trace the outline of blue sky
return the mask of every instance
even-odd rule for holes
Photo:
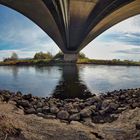
[[[55,54],[60,50],[57,46],[47,34],[43,32],[40,28],[27,18],[19,13],[15,11],[4,6],[0,5],[0,60],[11,55],[12,52],[17,52],[19,56],[19,57],[23,58],[28,57],[33,57],[36,52],[43,51],[45,52],[48,51],[54,54]],[[121,59],[140,60],[140,15],[136,16],[128,19],[114,26],[108,30],[103,33],[90,43],[82,50],[88,57],[98,59]]]

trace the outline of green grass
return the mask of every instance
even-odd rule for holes
[[[111,60],[100,60],[85,58],[80,58],[79,60],[78,58],[77,64],[90,64],[105,65],[119,65],[134,66],[140,66],[140,61],[136,61],[124,60],[115,60],[117,59]],[[60,60],[43,59],[42,60],[29,59],[27,60],[14,60],[3,62],[2,60],[0,63],[1,66],[12,65],[40,65],[44,66],[47,65],[51,65],[64,64],[64,61]]]
[[[130,65],[136,66],[140,66],[140,61],[134,61],[130,60],[132,61],[128,60],[119,60],[115,59],[111,60],[102,60],[90,59],[86,58],[84,59],[78,59],[77,63],[80,64],[91,64],[106,65],[126,65],[130,66],[128,65],[132,66]]]

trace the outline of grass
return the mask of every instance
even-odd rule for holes
[[[85,58],[81,58],[77,60],[77,64],[90,64],[105,65],[119,65],[134,66],[140,66],[140,61],[121,60],[117,59],[119,60],[115,59],[111,60],[101,60],[93,59]],[[36,60],[34,59],[29,59],[27,60],[13,60],[4,62],[2,61],[0,62],[0,66],[15,65],[40,65],[44,66],[45,65],[51,65],[64,64],[64,61],[62,60],[45,59]]]
[[[103,60],[91,59],[85,58],[83,59],[78,59],[77,63],[80,64],[91,64],[106,65],[120,65],[135,66],[140,66],[140,61],[134,61],[130,60],[132,61],[128,60],[118,60],[120,59],[116,60],[118,59],[108,60]]]

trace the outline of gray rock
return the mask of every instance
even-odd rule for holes
[[[0,95],[0,101],[3,101],[4,99],[2,95]]]
[[[26,112],[24,113],[29,114],[36,114],[36,110],[34,108],[30,108],[24,111]]]
[[[42,109],[42,113],[46,114],[50,112],[50,108],[48,106],[44,106]]]
[[[101,109],[105,109],[112,101],[113,100],[104,100],[102,103]]]
[[[59,109],[55,106],[54,106],[50,108],[50,112],[55,114],[59,112]]]
[[[69,113],[67,111],[61,110],[63,111],[59,111],[57,114],[57,116],[59,119],[66,120],[69,118]]]
[[[28,100],[32,98],[32,94],[26,94],[28,95],[23,95],[22,98],[26,100]]]
[[[25,108],[27,107],[27,108],[32,106],[30,105],[29,101],[25,100],[20,100],[20,102],[19,100],[17,104]]]
[[[43,103],[42,102],[38,102],[36,105],[38,109],[39,108],[43,107]]]
[[[42,113],[37,113],[37,116],[42,117],[46,116]]]
[[[114,103],[110,103],[109,106],[111,109],[115,110],[120,106],[118,104]]]
[[[84,108],[84,109],[80,111],[80,115],[83,117],[87,117],[91,116],[92,112],[89,108]]]
[[[69,120],[74,121],[79,121],[80,119],[80,114],[78,113],[76,114],[72,114],[69,118]]]
[[[77,108],[74,108],[69,111],[71,114],[78,113],[79,112]]]
[[[43,108],[42,110],[42,108],[38,108],[36,109],[37,113],[42,113]]]
[[[49,119],[56,119],[56,116],[54,115],[44,115],[44,117],[42,118]]]

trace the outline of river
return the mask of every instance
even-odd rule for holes
[[[52,66],[41,67],[31,66],[0,66],[0,89],[3,90],[9,90],[15,92],[20,91],[25,94],[31,93],[36,96],[42,96],[44,97],[49,96],[53,96],[61,98],[74,98],[76,97],[81,98],[85,98],[91,96],[91,93],[104,93],[108,91],[119,90],[119,89],[138,88],[140,87],[140,67],[138,66],[118,66],[96,65],[90,65],[80,64],[82,65]]]

